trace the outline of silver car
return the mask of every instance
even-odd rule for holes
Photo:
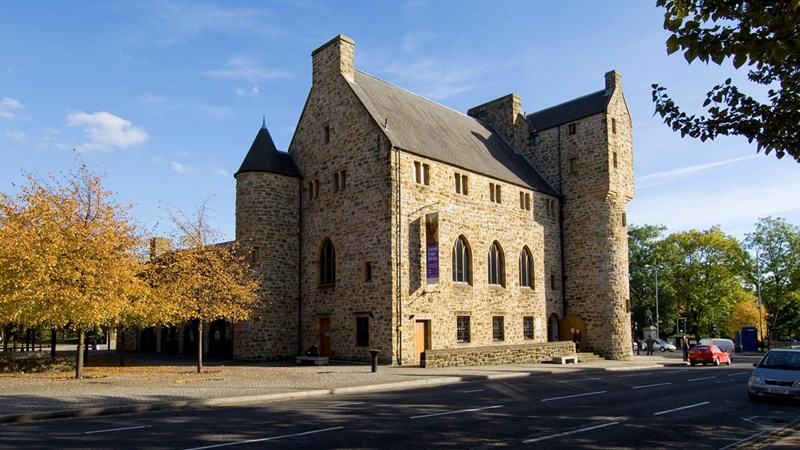
[[[768,352],[759,363],[754,364],[755,368],[748,382],[748,395],[750,400],[754,401],[768,397],[779,397],[795,399],[800,399],[800,350],[776,349]]]

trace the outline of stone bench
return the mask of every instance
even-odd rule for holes
[[[566,356],[554,356],[552,362],[556,364],[565,364],[572,363],[577,364],[579,361],[579,357],[576,355],[570,355]]]
[[[297,364],[304,365],[329,365],[329,357],[317,356],[297,356],[296,359]]]

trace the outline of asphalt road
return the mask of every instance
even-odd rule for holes
[[[186,449],[219,448],[251,449],[278,446],[282,448],[543,448],[649,448],[712,449],[735,448],[752,442],[767,433],[800,420],[800,405],[779,403],[752,403],[747,400],[746,382],[756,358],[738,357],[731,367],[669,367],[644,371],[575,373],[457,384],[435,388],[320,398],[243,406],[45,421],[0,425],[0,448],[155,448]]]

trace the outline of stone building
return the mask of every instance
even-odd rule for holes
[[[313,83],[287,154],[278,150],[263,125],[236,175],[236,238],[248,249],[262,286],[263,303],[250,321],[234,324],[233,355],[237,359],[254,360],[292,357],[314,346],[322,355],[345,360],[367,360],[369,349],[379,349],[382,362],[414,364],[450,353],[510,354],[565,346],[557,341],[578,341],[580,348],[615,360],[632,358],[628,294],[626,205],[634,196],[631,121],[617,72],[607,72],[602,90],[526,116],[521,101],[514,93],[476,107],[465,115],[355,69],[354,41],[341,34],[312,53]],[[513,359],[502,355],[495,362]]]

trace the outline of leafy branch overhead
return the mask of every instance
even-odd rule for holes
[[[737,70],[747,65],[749,81],[768,87],[767,98],[763,102],[741,91],[729,78],[709,91],[703,104],[707,114],[698,116],[685,113],[668,94],[666,87],[653,83],[652,96],[656,111],[673,130],[703,141],[721,136],[738,135],[756,142],[758,150],[768,154],[773,151],[778,158],[788,155],[800,163],[800,63],[800,0],[759,1],[703,0],[657,0],[657,6],[665,8],[664,28],[672,34],[666,42],[668,53],[682,52],[689,63],[698,60],[719,65],[729,59]]]

